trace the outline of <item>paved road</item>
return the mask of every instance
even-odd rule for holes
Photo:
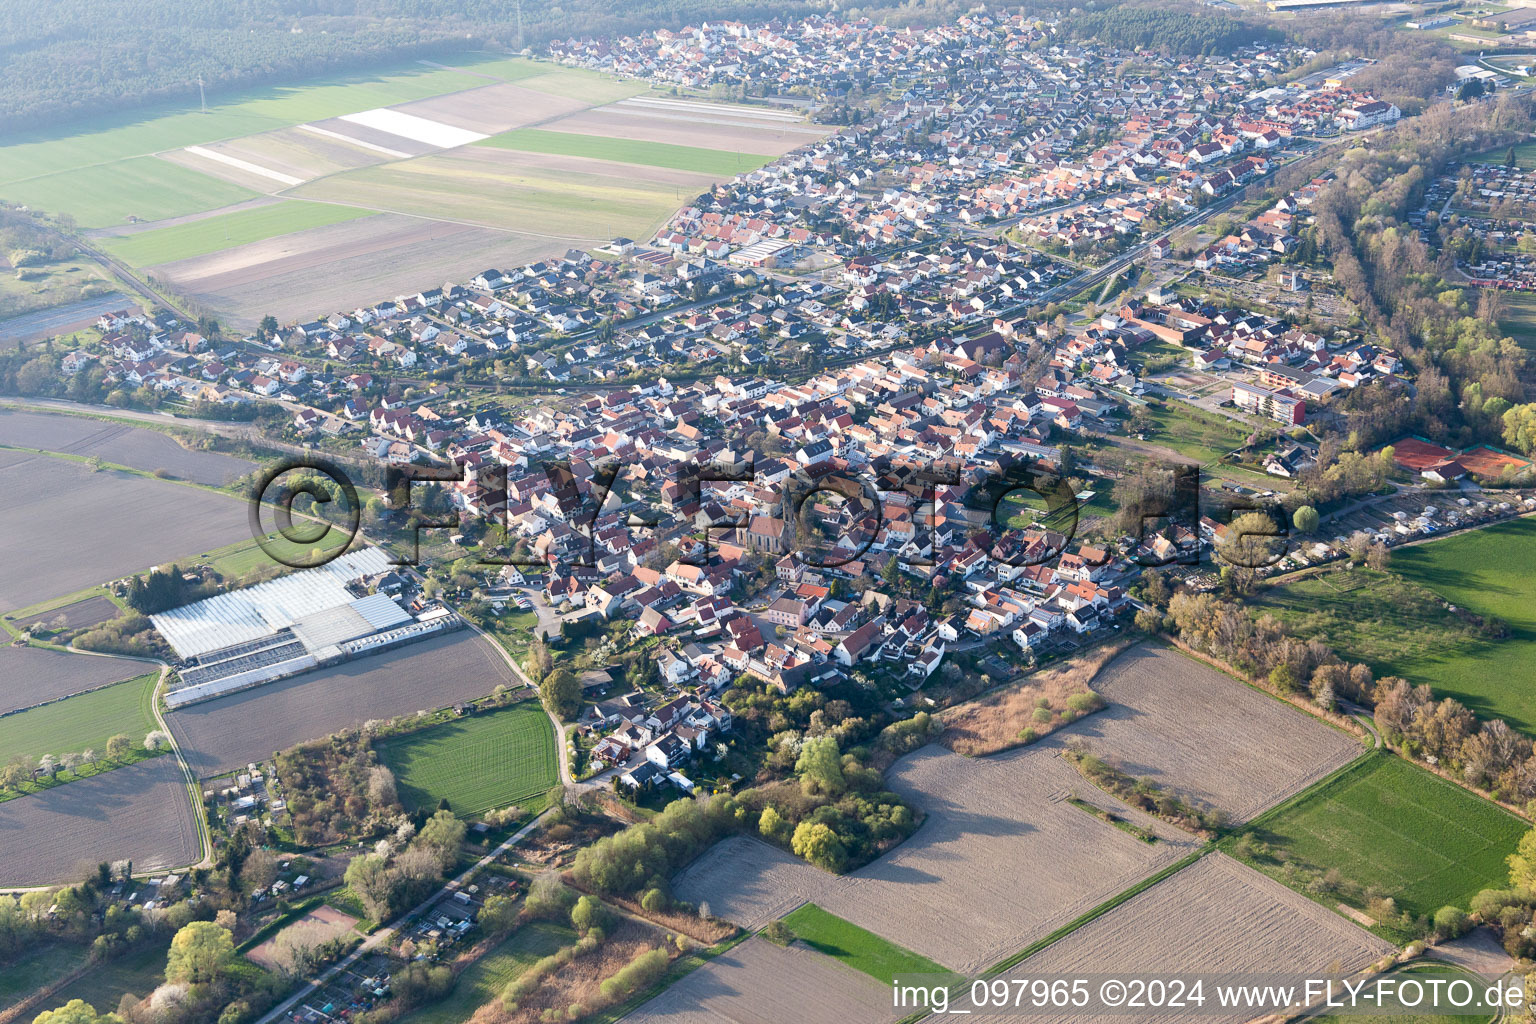
[[[8,346],[13,343],[84,327],[92,323],[102,314],[137,304],[137,301],[119,292],[114,292],[109,295],[0,320],[0,346]]]

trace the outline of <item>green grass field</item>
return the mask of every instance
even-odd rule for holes
[[[913,975],[917,974],[955,976],[938,964],[840,918],[810,902],[784,917],[784,922],[800,940],[815,949],[875,978],[883,983],[889,983],[898,975]]]
[[[408,808],[433,807],[445,797],[456,814],[468,817],[496,807],[515,804],[530,812],[542,809],[546,792],[558,782],[555,740],[549,719],[536,701],[526,701],[510,707],[451,722],[379,744],[380,759],[395,773],[401,796]]]
[[[1399,908],[1414,915],[1430,915],[1446,904],[1466,907],[1480,889],[1503,886],[1507,877],[1506,860],[1527,828],[1524,822],[1493,804],[1394,755],[1379,751],[1254,825],[1254,836],[1294,863],[1320,870],[1337,869],[1343,877],[1366,887],[1378,887],[1396,900]],[[1274,859],[1256,858],[1253,865],[1285,882],[1284,873]],[[1336,896],[1317,896],[1323,903],[1337,902]]]
[[[402,1017],[399,1024],[461,1024],[469,1019],[479,1007],[497,997],[505,986],[539,959],[575,942],[577,937],[574,929],[556,923],[536,921],[522,927],[462,972],[453,991],[446,997]]]
[[[755,169],[766,163],[772,157],[655,142],[569,133],[532,128],[523,128],[497,135],[478,144],[503,149],[599,159],[624,163],[692,171],[724,177]]]
[[[1526,681],[1536,677],[1536,577],[1529,569],[1536,557],[1536,520],[1520,519],[1461,534],[1440,541],[1399,549],[1392,554],[1392,570],[1479,615],[1496,617],[1508,624],[1509,636],[1495,641],[1468,641],[1449,648],[1422,652],[1396,661],[1398,672],[1414,683],[1429,683],[1439,696],[1453,696],[1480,715],[1504,718],[1511,725],[1529,732],[1536,731],[1536,691]]]
[[[1156,425],[1155,429],[1147,434],[1147,441],[1204,463],[1217,461],[1244,443],[1249,433],[1242,425],[1225,417],[1204,412],[1178,400],[1167,400],[1158,405],[1148,406],[1148,411]]]
[[[152,713],[153,692],[159,673],[152,672],[138,677],[31,709],[0,717],[0,748],[7,760],[15,756],[39,757],[46,753],[58,755],[93,748],[103,756],[107,739],[119,732],[128,735],[136,746],[142,743],[146,734],[158,727]]]
[[[1296,636],[1326,640],[1343,658],[1366,662],[1377,676],[1406,675],[1415,659],[1443,657],[1478,642],[1465,622],[1447,610],[1432,591],[1399,575],[1360,569],[1343,572],[1329,572],[1261,589],[1248,602],[1256,614],[1268,613],[1283,621]]]
[[[1525,349],[1536,350],[1536,293],[1520,291],[1504,294],[1504,314],[1498,320],[1500,330],[1516,341]],[[1522,167],[1536,167],[1536,143],[1529,143],[1516,148]],[[1519,154],[1524,147],[1531,150],[1530,163]]]
[[[35,990],[77,968],[87,960],[87,949],[77,946],[51,943],[33,948],[0,969],[0,1011],[12,1006]]]
[[[102,240],[102,247],[125,262],[142,267],[194,257],[302,230],[375,215],[372,211],[343,206],[297,201],[286,201],[271,205],[219,215],[185,223]]]
[[[163,981],[169,944],[169,939],[149,943],[120,957],[98,964],[80,978],[63,989],[48,1002],[49,1006],[62,1006],[72,999],[82,999],[102,1012],[110,1012],[102,1007],[115,1008],[124,994],[131,993],[140,997],[148,996]]]
[[[131,215],[149,222],[214,209],[254,198],[258,193],[209,175],[205,175],[153,156],[140,156],[109,163],[86,163],[76,168],[20,181],[0,183],[0,197],[51,213],[66,212],[74,216],[80,226],[90,228],[121,224]]]

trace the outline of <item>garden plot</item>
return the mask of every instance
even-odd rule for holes
[[[917,833],[884,857],[844,877],[830,875],[752,840],[732,839],[718,845],[682,873],[673,885],[679,896],[691,902],[708,901],[713,914],[755,928],[807,901],[957,971],[972,973],[983,970],[1194,849],[1195,839],[1132,810],[1093,789],[1053,751],[1038,745],[983,759],[969,759],[932,745],[898,761],[888,775],[888,785],[928,814]],[[1150,845],[1073,806],[1063,798],[1076,791],[1162,837]]]
[[[0,647],[0,714],[34,706],[41,703],[133,678],[154,667],[143,662],[109,657],[66,653],[35,647],[8,646]]]
[[[113,470],[93,471],[91,466],[51,456],[0,450],[0,492],[8,496],[0,508],[0,558],[7,569],[0,577],[0,610],[24,607],[189,554],[219,547],[250,535],[245,501],[196,488]]]
[[[897,1020],[907,1012],[894,1009],[890,990],[871,978],[840,965],[835,960],[801,946],[782,948],[758,936],[711,960],[624,1018],[635,1024],[716,1024],[723,1021],[732,1024],[862,1024]]]
[[[0,408],[0,445],[23,448],[45,449],[65,454],[100,458],[105,461],[148,472],[163,470],[174,477],[210,485],[223,485],[255,469],[256,464],[248,460],[220,453],[185,448],[170,436],[157,430],[91,418]]]
[[[1092,684],[1108,703],[1107,708],[1052,736],[1046,743],[1055,748],[1077,738],[1086,740],[1089,750],[1137,778],[1147,777],[1193,802],[1224,811],[1241,822],[1331,773],[1362,753],[1358,740],[1194,660],[1165,647],[1146,645],[1124,652]]]
[[[133,860],[135,872],[153,872],[190,865],[199,858],[198,834],[182,770],[173,757],[158,757],[35,794],[0,803],[0,886],[37,885],[77,880],[102,861]]]
[[[312,910],[270,938],[249,950],[246,958],[269,970],[284,969],[283,947],[296,943],[302,948],[317,946],[345,935],[358,923],[358,919],[330,906],[322,905]]]
[[[171,712],[165,717],[191,768],[201,778],[237,768],[292,746],[377,719],[434,710],[450,704],[490,694],[499,685],[516,685],[506,664],[486,640],[467,630],[425,640],[400,649],[366,657]]]
[[[1217,852],[1199,860],[1022,962],[1001,977],[1029,978],[1081,974],[1113,974],[1118,977],[1237,973],[1303,973],[1320,977],[1342,971],[1346,976],[1388,953],[1392,946],[1352,923]],[[1031,1016],[1032,1021],[1082,1024],[1099,1018],[1077,1013],[1054,1016]],[[1137,1015],[1137,1021],[1187,1020],[1188,1011]],[[970,1019],[1001,1024],[1020,1019],[1015,1015],[980,1015]],[[1244,1021],[1253,1013],[1236,1010],[1228,1018],[1215,1014],[1200,1019]],[[1123,1016],[1103,1016],[1105,1022],[1125,1021]]]

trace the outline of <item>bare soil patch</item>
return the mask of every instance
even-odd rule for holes
[[[0,492],[8,496],[0,508],[0,563],[7,569],[0,577],[0,610],[22,607],[193,553],[226,545],[249,534],[246,504],[235,498],[195,488],[111,470],[94,471],[87,465],[45,455],[0,450]]]
[[[1051,738],[1048,747],[1081,737],[1090,751],[1133,777],[1147,778],[1197,806],[1218,809],[1240,822],[1331,773],[1362,753],[1358,740],[1167,647],[1145,644],[1123,653],[1096,678],[1093,685],[1109,706]]]
[[[197,831],[182,771],[172,756],[161,756],[50,790],[0,803],[0,886],[39,885],[80,879],[103,860],[133,859],[135,871],[158,871],[187,865],[198,859]]]
[[[314,126],[346,137],[409,156],[418,156],[437,151],[435,146],[343,119],[339,117],[313,122]],[[364,147],[354,147],[361,150],[377,153]],[[388,158],[385,153],[377,154]],[[342,145],[348,144],[337,140]]]
[[[255,469],[255,462],[229,455],[184,447],[175,438],[156,430],[111,421],[6,408],[0,408],[0,445],[40,449],[87,457],[98,457],[105,461],[149,472],[164,470],[173,477],[209,485],[223,485]]]
[[[707,903],[711,914],[755,931],[807,902],[839,880],[776,847],[746,836],[734,836],[720,842],[700,856],[674,879],[673,890],[678,897],[699,907]]]
[[[445,280],[462,281],[488,266],[515,265],[568,248],[572,242],[396,214],[386,214],[301,231],[154,268],[157,275],[242,327],[252,327],[268,312],[283,320],[302,319],[439,285]]]
[[[537,123],[588,107],[588,103],[579,99],[542,92],[511,83],[501,83],[395,106],[394,110],[487,135]]]
[[[938,742],[956,752],[968,756],[979,756],[996,753],[1032,741],[1023,739],[1024,730],[1031,730],[1034,738],[1040,738],[1067,723],[1060,712],[1067,708],[1067,698],[1090,691],[1093,680],[1106,664],[1126,648],[1125,643],[1100,648],[1058,666],[1033,673],[1019,681],[947,710],[940,716],[947,727]],[[1036,714],[1043,699],[1052,715],[1047,721],[1040,721]]]
[[[491,693],[498,685],[516,686],[505,663],[486,640],[467,630],[425,640],[395,651],[367,657],[172,712],[165,717],[195,773],[201,778],[237,768],[295,745],[376,720],[428,710]]]
[[[147,663],[109,657],[62,653],[41,648],[7,645],[0,648],[0,713],[17,710],[135,677],[155,668]]]
[[[247,952],[246,957],[266,969],[278,969],[280,965],[277,955],[279,940],[301,936],[319,943],[323,943],[346,934],[358,923],[358,919],[328,905],[321,905]]]
[[[1218,852],[1205,857],[1024,961],[1002,977],[1035,977],[1109,972],[1119,976],[1162,976],[1235,972],[1305,972],[1322,977],[1336,962],[1347,975],[1390,952],[1391,944]],[[1137,1021],[1188,1020],[1188,1013],[1138,1013]],[[1099,1019],[1079,1013],[1034,1018],[1078,1024]],[[1252,1012],[1234,1011],[1228,1018],[1217,1013],[1204,1020],[1245,1020]],[[1017,1016],[985,1015],[971,1018],[979,1022],[1017,1021]],[[1104,1022],[1125,1021],[1125,1016],[1104,1016]]]
[[[867,976],[855,971],[822,954],[797,945],[786,949],[761,938],[753,938],[697,969],[626,1017],[626,1021],[642,1024],[665,1021],[669,1024],[784,1024],[860,1024],[898,1019],[903,1013],[894,1009],[889,989]]]

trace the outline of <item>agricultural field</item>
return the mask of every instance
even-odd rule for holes
[[[173,757],[157,757],[74,783],[0,803],[0,886],[40,885],[78,879],[103,860],[132,859],[136,872],[151,872],[189,865],[199,858],[198,832],[183,772]]]
[[[1529,734],[1536,731],[1536,691],[1513,681],[1536,677],[1536,579],[1527,568],[1536,560],[1536,520],[1519,519],[1428,543],[1397,549],[1392,555],[1392,571],[1477,615],[1498,617],[1509,626],[1507,638],[1464,643],[1448,650],[1426,652],[1395,662],[1401,674],[1416,684],[1428,683],[1439,696],[1453,696],[1482,717],[1498,717]],[[1383,635],[1391,635],[1391,623],[1381,624]]]
[[[760,167],[769,160],[768,156],[745,155],[707,148],[633,139],[612,138],[523,127],[498,135],[481,144],[509,150],[595,159],[637,165],[695,171],[720,177],[728,177]]]
[[[461,701],[487,695],[499,685],[517,685],[504,661],[486,640],[470,632],[462,631],[421,641],[401,649],[359,659],[170,712],[165,718],[195,774],[203,778],[229,771],[292,746],[343,729],[359,727],[367,721],[433,710]]]
[[[66,594],[177,558],[190,550],[211,549],[248,534],[247,505],[238,498],[116,470],[95,471],[86,462],[0,449],[0,490],[11,497],[0,510],[0,555],[8,569],[0,578],[0,611],[27,606],[53,594],[39,592],[39,580],[58,595]]]
[[[188,221],[184,223],[121,235],[103,241],[103,247],[113,255],[134,266],[146,266],[195,257],[293,232],[374,215],[373,211],[351,207],[289,200]]]
[[[932,745],[900,760],[887,775],[888,786],[928,815],[916,834],[884,857],[846,876],[832,876],[774,849],[765,854],[744,854],[761,843],[746,839],[728,839],[690,866],[674,882],[674,892],[689,902],[708,901],[714,914],[754,927],[806,901],[952,970],[970,973],[983,970],[1191,851],[1197,840],[1093,790],[1072,767],[1042,743],[986,758],[967,758]],[[1075,791],[1095,793],[1095,799],[1160,836],[1161,841],[1151,845],[1075,808],[1065,798]],[[1032,879],[1027,888],[1015,884],[1018,876]]]
[[[1297,636],[1324,638],[1344,658],[1366,662],[1377,677],[1408,674],[1405,665],[1418,659],[1442,657],[1479,642],[1471,625],[1445,608],[1443,600],[1430,590],[1395,573],[1356,569],[1345,572],[1327,572],[1260,589],[1249,601],[1256,614],[1273,614]]]
[[[186,447],[166,432],[121,421],[0,407],[0,446],[46,450],[79,457],[94,458],[146,472],[163,471],[176,478],[213,486],[224,485],[256,469],[255,463],[235,456]]]
[[[27,710],[0,716],[0,749],[8,759],[17,755],[36,758],[49,753],[58,755],[92,749],[103,753],[108,739],[115,734],[127,734],[138,746],[147,733],[157,728],[153,713],[154,690],[159,677],[157,669],[123,682],[116,683]],[[98,660],[113,665],[115,671],[123,665],[135,663],[103,658],[98,659],[74,656],[85,661]],[[152,666],[136,663],[139,670]]]
[[[141,662],[117,658],[67,653],[30,646],[7,645],[0,648],[0,715],[48,701],[130,679],[143,673],[148,666]],[[0,717],[0,725],[8,719]]]
[[[1218,852],[1207,856],[1154,885],[1030,957],[1000,977],[1025,978],[1113,972],[1121,976],[1163,976],[1238,972],[1350,973],[1381,957],[1392,948],[1387,942]],[[1078,1024],[1099,1019],[1078,1013],[1034,1016],[1034,1020]],[[1187,1010],[1161,1014],[1137,1013],[1138,1021],[1187,1021]],[[981,1014],[969,1019],[994,1024],[1019,1020],[1016,1015]],[[1215,1013],[1200,1019],[1240,1021],[1252,1014],[1235,1008],[1228,1017]],[[1106,1015],[1104,1022],[1126,1019]]]
[[[1445,904],[1467,907],[1478,890],[1501,887],[1507,876],[1506,859],[1528,827],[1510,813],[1394,755],[1378,753],[1256,824],[1252,834],[1272,849],[1271,856],[1250,856],[1249,861],[1267,873],[1282,876],[1283,859],[1316,871],[1334,870],[1363,887],[1377,887],[1395,899],[1400,909],[1414,915],[1431,915]]]
[[[756,936],[707,962],[623,1018],[634,1024],[770,1024],[793,1021],[802,1024],[862,1024],[900,1019],[906,1012],[893,1008],[889,987],[839,964],[836,960],[800,946],[783,948]]]
[[[947,973],[939,965],[833,915],[812,903],[807,903],[788,915],[783,921],[794,933],[797,939],[816,951],[832,957],[884,984],[890,983],[899,975],[927,974],[936,975]]]
[[[400,1024],[461,1024],[469,1019],[480,1006],[498,997],[507,984],[539,959],[575,942],[577,937],[573,929],[561,924],[544,921],[535,921],[524,925],[462,972],[452,992],[442,999],[422,1007],[400,1018]]]
[[[324,201],[348,202],[380,210],[445,221],[455,221],[546,237],[545,253],[560,252],[570,243],[603,240],[622,234],[637,238],[649,237],[685,201],[716,179],[691,170],[642,169],[588,158],[548,156],[480,146],[472,146],[317,179],[293,191],[294,196]]]
[[[1222,811],[1235,821],[1242,821],[1324,777],[1361,753],[1359,740],[1162,645],[1141,645],[1122,654],[1094,679],[1093,685],[1109,706],[1052,735],[1046,742],[1053,746],[1081,738],[1090,750],[1135,778],[1147,778],[1197,805]]]
[[[158,154],[273,130],[359,111],[483,86],[484,79],[462,71],[436,69],[413,63],[377,73],[357,72],[235,92],[215,99],[205,114],[196,110],[196,99],[149,108],[126,122],[121,113],[71,125],[65,134],[39,130],[0,137],[0,196],[50,212],[71,213],[86,228],[124,223],[130,216],[147,221],[205,211],[253,197],[252,191],[157,158]],[[461,64],[474,64],[474,55],[462,55]]]
[[[519,265],[567,248],[567,243],[515,232],[396,214],[382,214],[284,235],[201,256],[155,266],[155,275],[221,313],[228,322],[249,328],[269,313],[284,321],[313,316],[320,310],[354,309],[360,301],[383,298],[440,284],[446,279],[463,281],[488,266]]]
[[[498,807],[517,805],[532,813],[542,809],[546,792],[559,781],[553,727],[538,701],[524,701],[510,707],[461,719],[377,745],[381,760],[394,772],[402,800],[408,810],[434,808],[444,799],[459,816],[473,816]]]
[[[785,915],[836,881],[799,858],[755,838],[739,835],[722,840],[685,867],[673,880],[673,890],[682,900],[698,905],[707,901],[713,915],[754,931]]]
[[[1477,992],[1486,988],[1488,982],[1469,971],[1449,964],[1431,961],[1410,963],[1389,973],[1386,977],[1398,980],[1414,978],[1427,984],[1435,979],[1447,984],[1457,981],[1464,981],[1474,986]],[[1491,1013],[1455,1015],[1415,1012],[1409,1008],[1400,1006],[1400,1002],[1394,1005],[1400,1010],[1390,1015],[1391,1024],[1489,1024],[1496,1016]],[[1321,1014],[1307,1018],[1309,1024],[1347,1024],[1351,1019],[1351,1015],[1335,1014]]]

